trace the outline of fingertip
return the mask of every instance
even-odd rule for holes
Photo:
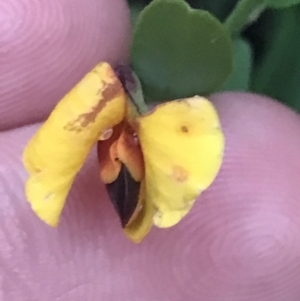
[[[75,2],[71,0],[37,1],[18,1],[11,0],[3,2],[5,26],[0,27],[0,44],[2,49],[0,71],[0,131],[40,121],[46,118],[55,105],[82,77],[100,61],[107,61],[113,64],[119,62],[127,62],[130,39],[130,19],[128,6],[125,0],[79,0]]]
[[[299,268],[300,236],[299,232],[300,194],[298,179],[300,172],[300,162],[298,158],[300,126],[298,116],[286,108],[260,96],[237,93],[227,93],[211,97],[219,111],[226,138],[226,150],[222,169],[215,182],[198,200],[190,213],[175,227],[168,229],[154,229],[140,245],[134,245],[126,240],[103,186],[99,181],[96,154],[91,155],[86,165],[77,178],[62,217],[61,223],[57,230],[46,227],[34,216],[24,198],[22,187],[26,174],[20,162],[20,155],[26,143],[39,125],[34,125],[0,134],[0,168],[2,216],[0,220],[1,258],[14,272],[12,281],[7,281],[3,294],[13,300],[11,291],[21,296],[25,292],[24,281],[28,283],[29,290],[33,297],[43,295],[45,301],[60,297],[76,301],[91,296],[99,298],[140,300],[147,296],[150,300],[181,299],[211,301],[229,300],[234,301],[268,301],[297,300],[300,293]],[[20,281],[15,281],[17,275]]]

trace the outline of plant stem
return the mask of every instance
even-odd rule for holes
[[[231,13],[226,19],[224,24],[225,26],[233,37],[238,35],[246,25],[255,21],[259,16],[266,8],[267,7],[264,3],[264,0],[240,0],[237,4],[233,11]]]

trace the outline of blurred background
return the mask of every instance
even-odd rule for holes
[[[230,81],[221,90],[227,90],[250,91],[270,96],[300,112],[300,4],[290,8],[278,10],[268,10],[263,13],[256,22],[244,30],[241,39],[235,41],[234,47],[236,68]],[[228,15],[239,0],[187,0],[191,7],[207,10],[214,15],[222,22]],[[139,13],[151,0],[127,0],[130,6],[131,11],[132,23],[134,24]]]

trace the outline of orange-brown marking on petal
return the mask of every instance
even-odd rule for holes
[[[179,182],[183,182],[187,180],[188,178],[188,172],[182,167],[178,166],[174,166],[172,172],[172,176],[175,180]]]
[[[186,125],[182,125],[184,126],[181,126],[181,131],[185,133],[187,133],[189,130],[187,126]]]
[[[91,123],[93,123],[95,120],[100,111],[105,107],[107,103],[114,99],[118,94],[122,94],[124,93],[122,85],[120,81],[116,78],[115,78],[113,82],[109,83],[103,83],[104,88],[100,89],[102,90],[96,93],[100,95],[99,100],[96,106],[95,106],[88,112],[80,115],[74,120],[68,123],[64,128],[69,131],[81,132],[81,131]]]

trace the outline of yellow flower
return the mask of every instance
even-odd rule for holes
[[[197,96],[191,98],[171,101],[160,105],[144,115],[139,114],[135,104],[128,97],[121,82],[110,65],[106,63],[100,63],[79,82],[58,104],[47,120],[29,142],[24,152],[23,161],[29,175],[26,185],[26,195],[37,216],[51,226],[57,226],[67,196],[76,175],[80,170],[93,146],[97,143],[100,172],[100,179],[105,183],[112,201],[119,215],[126,235],[134,242],[140,242],[150,230],[153,224],[161,228],[170,227],[178,223],[190,210],[197,196],[212,183],[220,169],[224,147],[224,139],[218,116],[213,106],[207,99]]]

